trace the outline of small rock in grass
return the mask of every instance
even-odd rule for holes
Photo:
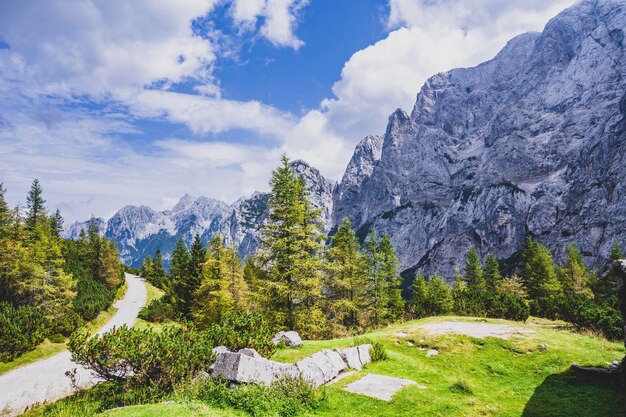
[[[545,343],[541,343],[540,345],[539,343],[538,349],[541,351],[546,351],[548,347],[549,346]]]
[[[436,349],[431,349],[427,351],[426,356],[426,357],[430,357],[435,356],[439,354],[439,351]]]

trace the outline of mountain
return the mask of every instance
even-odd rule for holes
[[[169,260],[178,239],[182,238],[189,247],[197,233],[205,244],[217,233],[224,237],[227,244],[238,248],[239,256],[245,259],[258,249],[258,226],[263,223],[267,214],[268,193],[255,192],[251,197],[242,197],[231,205],[217,200],[202,196],[196,197],[185,194],[171,210],[156,211],[146,206],[127,206],[121,209],[107,221],[100,218],[96,219],[101,234],[114,241],[119,250],[122,261],[130,266],[139,267],[146,256],[153,256],[157,249],[162,249],[165,262],[169,265]],[[322,221],[325,232],[330,228],[332,216],[333,183],[322,176],[319,171],[300,159],[290,164],[307,184],[313,205],[322,211]],[[73,223],[65,233],[66,237],[77,238],[82,230],[88,227],[89,221]]]
[[[391,115],[384,134],[368,136],[359,143],[339,184],[332,183],[303,161],[293,161],[292,166],[308,183],[311,201],[322,210],[325,231],[331,233],[344,216],[350,218],[361,239],[371,227],[392,236],[406,279],[418,272],[429,274],[439,272],[451,280],[470,246],[475,246],[483,258],[489,253],[495,254],[509,270],[517,263],[526,237],[534,237],[562,258],[568,243],[576,244],[593,267],[601,265],[615,239],[626,247],[626,74],[624,31],[626,27],[626,4],[617,0],[584,0],[550,20],[542,33],[525,33],[511,40],[492,60],[472,68],[461,68],[434,75],[422,86],[410,115],[400,108]],[[245,258],[258,248],[257,230],[267,214],[267,194],[258,193],[229,205],[215,200],[186,196],[170,211],[156,212],[146,207],[125,207],[107,222],[105,234],[119,245],[124,261],[136,267],[146,255],[161,247],[167,259],[179,235],[189,244],[194,234],[199,232],[205,242],[217,231]],[[71,235],[85,224],[73,226]]]
[[[615,0],[596,0],[580,2],[549,21],[542,33],[527,33],[512,39],[496,57],[474,68],[462,68],[434,75],[422,87],[410,115],[399,109],[391,115],[384,135],[365,138],[359,145],[334,196],[334,222],[347,215],[362,236],[370,227],[391,235],[406,275],[411,278],[417,271],[428,274],[439,272],[452,279],[455,267],[462,265],[467,249],[473,244],[484,258],[489,251],[511,266],[518,258],[526,236],[534,237],[562,256],[568,243],[575,243],[589,260],[598,267],[614,239],[626,244],[626,115],[625,2]]]

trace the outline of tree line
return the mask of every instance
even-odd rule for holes
[[[594,329],[613,339],[621,334],[620,319],[616,307],[614,284],[587,269],[578,250],[572,245],[568,247],[566,264],[560,266],[555,264],[549,250],[534,240],[528,239],[522,253],[522,264],[518,274],[503,276],[497,257],[488,255],[483,265],[475,248],[469,248],[463,270],[450,287],[442,276],[415,276],[406,300],[402,298],[398,269],[399,263],[389,235],[378,236],[372,228],[361,246],[348,218],[343,219],[336,232],[325,245],[326,238],[321,231],[320,212],[308,201],[306,185],[290,166],[287,158],[283,157],[280,165],[272,174],[267,220],[260,226],[260,250],[243,264],[233,249],[225,246],[222,237],[216,234],[205,249],[197,234],[190,249],[180,239],[172,255],[170,275],[165,272],[161,251],[156,252],[154,259],[145,258],[141,274],[166,291],[166,296],[143,311],[144,318],[160,321],[179,318],[192,321],[201,327],[220,322],[232,312],[255,313],[263,315],[275,329],[293,329],[310,338],[323,338],[354,334],[400,320],[447,314],[526,320],[529,315],[564,319],[581,327]],[[612,259],[622,256],[616,243],[611,254]]]
[[[45,204],[41,184],[35,178],[27,195],[25,212],[18,206],[12,209],[8,205],[5,198],[6,189],[0,183],[0,361],[8,361],[36,347],[46,337],[61,341],[85,322],[96,317],[100,311],[110,306],[123,280],[122,272],[118,259],[119,254],[113,243],[101,237],[93,219],[87,232],[83,231],[77,241],[62,238],[63,218],[58,210],[49,214]]]

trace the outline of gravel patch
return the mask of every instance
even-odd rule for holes
[[[516,327],[508,325],[476,322],[440,322],[421,325],[420,327],[430,333],[439,335],[448,334],[461,334],[477,338],[494,337],[505,339],[512,337],[519,337],[528,334],[536,333],[532,330]]]

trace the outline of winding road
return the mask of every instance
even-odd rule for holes
[[[40,403],[54,401],[71,393],[73,389],[70,379],[65,375],[66,371],[77,369],[77,380],[79,388],[86,388],[95,384],[96,380],[90,372],[72,362],[70,352],[66,350],[52,357],[23,366],[0,376],[0,416],[13,416],[18,415],[30,406]],[[99,330],[98,334],[104,333],[112,329],[123,325],[132,326],[135,322],[139,312],[146,302],[147,294],[145,286],[141,278],[137,276],[126,274],[127,290],[125,296],[115,304],[118,309],[114,316]]]

